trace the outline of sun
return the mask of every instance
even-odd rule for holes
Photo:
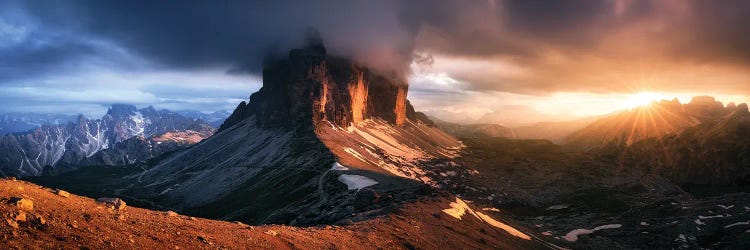
[[[655,101],[658,101],[662,96],[656,93],[644,91],[633,94],[631,95],[630,95],[625,102],[628,106],[633,107],[645,106],[650,104]]]

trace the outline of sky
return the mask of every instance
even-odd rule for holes
[[[410,1],[91,1],[7,1],[0,1],[0,112],[27,111],[100,115],[110,103],[125,103],[177,110],[197,110],[207,112],[232,109],[262,85],[260,73],[264,64],[301,45],[306,31],[313,27],[319,31],[330,54],[348,57],[375,68],[401,74],[410,84],[409,98],[417,109],[444,120],[470,123],[490,120],[518,124],[549,120],[563,120],[604,114],[642,104],[644,99],[677,98],[684,102],[697,95],[712,95],[725,102],[750,102],[750,5],[748,1],[669,0],[647,1],[614,0],[594,1],[457,1],[440,0]]]

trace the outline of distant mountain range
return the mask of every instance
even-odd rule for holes
[[[110,154],[113,149],[122,148],[120,144],[134,137],[148,138],[169,132],[190,131],[200,134],[204,138],[213,133],[213,127],[203,121],[190,118],[168,110],[157,110],[152,107],[137,109],[134,105],[116,104],[111,106],[102,118],[93,120],[80,115],[76,121],[56,124],[47,124],[27,132],[10,134],[0,137],[0,175],[7,176],[31,176],[40,175],[44,172],[53,173],[61,172],[77,168],[87,159],[95,155],[101,151],[109,149]],[[129,163],[134,159],[142,159],[144,156],[123,160],[104,161],[101,163]]]
[[[513,130],[498,124],[461,124],[444,121],[434,117],[430,117],[430,118],[438,128],[448,133],[461,138],[495,137],[513,138]]]
[[[430,117],[438,128],[448,133],[461,138],[501,137],[515,139],[545,139],[559,144],[563,143],[565,138],[571,134],[583,128],[601,117],[591,117],[570,121],[548,122],[539,122],[527,125],[511,128],[492,123],[463,124],[444,121],[434,117]]]
[[[186,110],[182,111],[174,111],[183,116],[195,119],[199,119],[203,121],[216,128],[218,128],[225,120],[225,119],[231,115],[231,113],[225,110],[217,111],[210,113],[206,113],[198,111],[190,110]]]
[[[700,123],[690,127],[686,127],[677,132],[632,142],[631,145],[615,147],[622,164],[627,167],[644,169],[669,178],[676,183],[683,185],[750,185],[750,113],[746,104],[730,105],[720,108],[716,105],[695,107],[688,104],[683,106]]]
[[[0,114],[0,136],[10,133],[26,132],[35,129],[44,125],[55,125],[64,124],[69,122],[73,122],[77,120],[77,116],[73,115],[37,113],[25,113],[17,112],[15,113],[6,113]]]
[[[677,134],[688,128],[704,123],[721,119],[739,109],[747,109],[746,105],[737,105],[730,103],[726,107],[712,97],[704,96],[693,97],[690,103],[682,104],[676,99],[670,101],[664,100],[647,105],[609,115],[595,121],[584,128],[575,132],[565,139],[565,145],[585,150],[597,148],[610,144],[619,144],[630,145],[641,140],[660,137],[670,134]]]

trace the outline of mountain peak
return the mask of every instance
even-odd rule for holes
[[[736,110],[737,108],[738,112],[749,113],[750,111],[749,109],[748,111],[748,107],[747,103],[742,103],[738,105],[737,104]]]
[[[325,47],[316,35],[311,35],[305,48],[291,50],[288,58],[266,66],[263,71],[263,87],[257,92],[251,95],[250,99],[246,104],[240,103],[235,111],[219,129],[223,130],[255,114],[258,126],[285,126],[303,123],[327,121],[343,127],[358,123],[371,118],[379,118],[396,125],[403,125],[407,119],[417,120],[416,114],[407,99],[408,85],[345,58],[332,57],[325,54]]]
[[[138,112],[137,107],[131,104],[112,104],[109,108],[107,112],[108,115],[117,116],[125,115],[129,115],[135,113],[137,110]]]

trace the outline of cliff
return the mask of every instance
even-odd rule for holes
[[[325,47],[319,39],[314,39],[304,48],[291,50],[287,58],[268,65],[263,71],[263,86],[259,91],[251,95],[249,101],[240,103],[233,113],[218,130],[222,131],[255,114],[257,125],[263,127],[288,126],[312,122],[316,124],[325,121],[344,127],[372,118],[379,118],[395,125],[403,125],[407,120],[420,121],[427,124],[432,124],[425,116],[415,112],[407,99],[408,85],[400,78],[381,73],[349,60],[326,55]]]

